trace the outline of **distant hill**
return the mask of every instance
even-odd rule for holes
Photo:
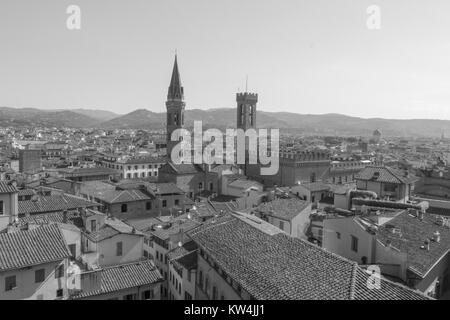
[[[29,108],[16,109],[14,108],[0,107],[0,126],[4,127],[7,126],[34,126],[57,127],[72,127],[76,128],[87,127],[93,127],[98,125],[99,121],[90,117],[69,110],[51,111]]]
[[[257,123],[259,128],[279,128],[283,131],[290,131],[307,135],[330,135],[369,136],[377,128],[381,130],[384,136],[420,136],[439,137],[444,133],[446,137],[450,137],[450,120],[428,120],[424,119],[406,120],[400,120],[376,118],[367,119],[336,114],[327,114],[317,115],[282,112],[273,112],[257,111]],[[160,129],[165,128],[166,118],[166,113],[157,113],[144,109],[139,109],[124,115],[118,115],[108,111],[101,111],[85,109],[50,111],[30,108],[19,109],[0,107],[0,126],[32,126],[36,125],[43,126],[66,127],[90,127],[112,129],[118,128],[129,129]],[[236,108],[218,108],[209,110],[191,109],[185,111],[185,125],[190,128],[195,120],[202,120],[204,128],[213,127],[221,129],[236,127]]]
[[[117,128],[140,129],[151,128],[162,128],[165,126],[166,118],[166,113],[155,113],[145,109],[139,109],[127,114],[102,123],[101,122],[100,127],[105,128],[112,129]]]
[[[70,111],[81,114],[100,121],[103,122],[111,120],[120,116],[120,115],[110,111],[102,110],[81,109],[71,109]]]
[[[328,135],[344,135],[355,136],[359,135],[366,136],[371,135],[376,128],[380,129],[385,136],[421,136],[440,137],[443,132],[446,136],[450,136],[450,120],[431,120],[425,119],[403,120],[375,118],[367,119],[337,114],[327,114],[317,115],[282,112],[273,112],[257,111],[257,123],[259,128],[279,128],[283,131],[290,131],[307,134]],[[218,108],[209,110],[189,109],[185,111],[185,124],[190,128],[195,120],[202,120],[204,128],[215,127],[220,129],[236,127],[236,108]],[[114,128],[164,128],[166,120],[166,113],[155,113],[144,109],[140,109],[102,124],[101,127]]]

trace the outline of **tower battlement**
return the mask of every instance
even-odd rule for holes
[[[240,93],[237,93],[236,96],[236,100],[237,102],[244,101],[250,101],[257,102],[258,100],[258,94],[254,93],[244,92]]]

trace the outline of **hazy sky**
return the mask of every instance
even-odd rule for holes
[[[52,108],[97,108],[124,114],[140,107],[159,112],[164,111],[175,49],[178,50],[179,65],[188,108],[235,107],[235,92],[245,88],[245,76],[249,75],[249,90],[259,92],[260,100],[258,106],[259,110],[305,113],[339,113],[367,117],[450,119],[450,1],[446,0],[236,0],[26,0],[0,0],[0,106]],[[67,8],[71,3],[81,7],[81,30],[69,31],[66,26]],[[366,25],[368,5],[378,5],[381,9],[381,30],[369,30]]]

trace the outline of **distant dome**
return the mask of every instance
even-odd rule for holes
[[[373,136],[379,136],[377,137],[381,136],[381,131],[378,129],[377,129],[373,132]]]

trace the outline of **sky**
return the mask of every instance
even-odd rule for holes
[[[446,0],[221,0],[0,0],[0,106],[50,109],[73,108],[103,109],[123,114],[142,108],[157,112],[165,112],[165,102],[176,50],[188,109],[199,109],[235,107],[235,92],[245,90],[245,82],[248,75],[248,90],[259,94],[258,110],[282,111],[306,114],[338,113],[361,117],[450,119],[450,1]],[[66,13],[68,5],[77,5],[81,10],[81,30],[69,30],[65,24],[70,15]],[[367,20],[372,16],[366,11],[371,4],[380,7],[380,29],[372,30],[367,27]]]

